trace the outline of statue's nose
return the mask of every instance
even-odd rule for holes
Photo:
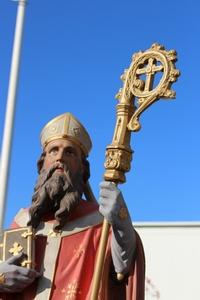
[[[64,151],[60,150],[57,154],[56,161],[60,162],[64,162]]]

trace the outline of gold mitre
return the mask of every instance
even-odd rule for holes
[[[78,144],[81,148],[86,156],[87,156],[92,147],[92,143],[90,138],[89,135],[84,127],[72,114],[67,112],[54,118],[45,125],[41,132],[40,139],[41,137],[41,142],[43,149],[44,149],[49,142],[54,140],[63,138],[66,139],[70,140],[76,144]]]

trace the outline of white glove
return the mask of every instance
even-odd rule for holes
[[[136,247],[136,238],[135,233],[128,210],[127,208],[121,192],[113,182],[104,181],[100,183],[99,211],[112,226],[111,247],[112,258],[115,270],[116,273],[120,273],[125,274],[129,272],[132,263]]]
[[[14,293],[22,291],[25,288],[33,282],[35,278],[39,277],[41,275],[33,269],[29,269],[22,267],[19,266],[20,262],[22,262],[25,256],[22,252],[19,255],[13,256],[7,260],[3,262],[0,263],[0,292],[3,293]]]

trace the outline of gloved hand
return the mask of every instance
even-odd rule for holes
[[[116,273],[120,273],[125,274],[129,272],[134,255],[136,247],[136,237],[129,213],[124,200],[121,192],[113,182],[104,181],[100,183],[99,211],[112,226],[111,247],[112,258],[115,270]]]
[[[18,266],[23,260],[25,256],[23,253],[21,253],[17,255],[12,257],[5,261],[0,263],[0,292],[3,293],[14,293],[22,291],[25,288],[33,282],[35,278],[39,277],[41,274],[32,269],[28,269],[23,267]]]

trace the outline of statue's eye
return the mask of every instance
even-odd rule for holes
[[[76,152],[75,149],[74,149],[70,147],[69,147],[65,149],[65,154],[68,156],[76,156]]]
[[[52,155],[56,155],[58,152],[58,148],[56,147],[54,147],[50,149],[49,153]]]

